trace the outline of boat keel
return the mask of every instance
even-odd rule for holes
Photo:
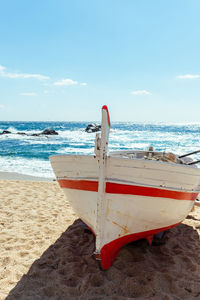
[[[136,233],[128,235],[126,235],[120,238],[114,240],[109,243],[105,244],[101,249],[100,254],[96,252],[96,258],[101,261],[101,266],[103,270],[106,270],[110,268],[116,258],[122,247],[134,241],[142,239],[146,239],[151,247],[154,236],[155,235],[161,232],[163,232],[176,226],[180,224],[181,222],[178,223],[165,227],[156,229],[144,232]]]

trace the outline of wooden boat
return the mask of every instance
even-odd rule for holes
[[[151,243],[154,235],[176,226],[183,221],[192,208],[195,200],[200,190],[200,170],[193,165],[186,165],[186,159],[170,154],[175,162],[161,161],[159,156],[166,157],[165,153],[155,152],[151,149],[148,151],[121,151],[108,154],[108,143],[110,127],[110,122],[109,113],[107,107],[103,105],[102,110],[102,125],[101,134],[96,134],[95,149],[95,155],[61,155],[51,156],[50,160],[60,186],[63,189],[68,200],[77,214],[96,236],[96,258],[100,259],[102,268],[107,269],[111,266],[121,248],[126,244],[139,239],[145,238]]]

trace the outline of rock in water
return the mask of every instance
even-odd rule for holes
[[[44,135],[58,135],[58,132],[54,131],[56,130],[50,129],[45,129],[44,132],[43,130],[41,134]]]
[[[90,124],[86,127],[85,131],[89,133],[94,132],[100,131],[101,129],[101,125],[94,124]]]
[[[17,132],[18,135],[22,135],[33,136],[48,135],[58,135],[58,132],[54,131],[56,130],[50,129],[46,129],[40,133],[26,134],[28,133],[22,132]],[[4,130],[4,131],[0,133],[0,135],[7,134],[11,134],[13,133],[7,130]]]
[[[30,136],[40,136],[40,133],[33,133],[35,134],[31,134]],[[41,134],[42,134],[42,133],[41,132]]]
[[[7,130],[4,130],[1,134],[0,132],[1,136],[3,134],[11,134],[11,132]]]

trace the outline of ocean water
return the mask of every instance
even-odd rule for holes
[[[0,135],[0,171],[15,172],[30,175],[46,177],[54,177],[54,175],[49,160],[49,155],[62,154],[82,154],[86,155],[94,153],[94,147],[95,133],[88,133],[84,131],[89,122],[0,122],[0,133],[4,130],[11,131],[11,134],[6,134]],[[120,150],[133,150],[131,149],[142,150],[146,149],[152,145],[156,151],[161,151],[172,152],[180,155],[186,153],[200,149],[200,123],[192,124],[165,124],[135,123],[112,123],[109,141],[109,151]],[[56,130],[59,134],[54,136],[32,136],[30,134],[39,133],[48,128]],[[23,132],[28,135],[19,135],[18,132]],[[197,154],[194,158],[200,158]]]

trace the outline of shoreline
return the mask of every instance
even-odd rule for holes
[[[14,180],[21,181],[32,181],[47,182],[56,181],[56,178],[54,177],[44,177],[29,175],[16,172],[8,172],[0,171],[0,180]]]

